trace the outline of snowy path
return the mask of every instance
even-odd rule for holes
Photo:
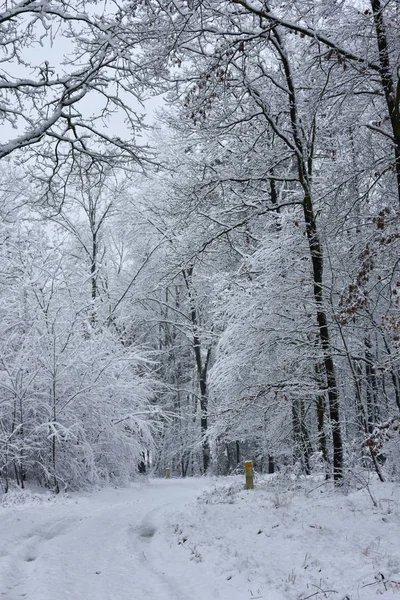
[[[20,492],[3,497],[0,507],[0,600],[307,600],[372,600],[377,597],[400,599],[400,488],[398,484],[374,482],[345,494],[320,479],[299,480],[266,476],[257,480],[256,489],[249,492],[243,490],[242,476],[218,479],[152,480],[134,484],[127,488],[107,488],[91,494],[53,497],[42,493]]]
[[[208,483],[200,480],[166,481],[161,480],[116,490],[110,488],[89,496],[43,506],[5,510],[0,515],[0,598],[7,600],[114,600],[182,600],[203,600],[209,595],[209,581],[206,596],[202,594],[202,578],[200,568],[188,561],[180,564],[174,560],[174,553],[181,551],[170,533],[174,513],[182,509],[187,502],[194,500]],[[220,597],[217,591],[215,597]]]

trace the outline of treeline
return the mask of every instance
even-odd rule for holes
[[[68,65],[36,66],[36,80],[11,76],[12,52],[1,92],[13,101],[0,118],[25,131],[2,146],[9,165],[19,163],[15,175],[3,169],[2,248],[4,255],[0,425],[1,429],[2,482],[13,478],[21,484],[28,473],[55,487],[134,475],[144,452],[151,451],[153,469],[160,474],[167,465],[178,475],[232,472],[248,457],[263,471],[285,468],[308,474],[317,469],[338,482],[359,470],[372,470],[381,478],[398,477],[400,296],[399,246],[400,158],[400,18],[398,2],[364,2],[205,0],[122,2],[115,9],[96,2],[96,11],[88,11],[82,1],[75,10],[62,0],[34,3],[4,18],[7,35],[12,38],[22,65],[28,44],[23,23],[40,43],[50,35],[45,23],[56,22],[75,44],[76,54],[69,53]],[[137,104],[152,96],[162,98],[154,132],[146,134],[149,144],[139,145],[137,134],[147,129]],[[93,97],[96,114],[89,116],[85,98]],[[123,116],[128,135],[116,135]]]

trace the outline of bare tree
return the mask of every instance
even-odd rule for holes
[[[88,160],[131,169],[140,164],[146,155],[145,148],[136,142],[136,134],[143,128],[142,81],[144,65],[140,58],[139,42],[146,39],[145,29],[135,22],[132,7],[120,5],[116,2],[78,0],[72,3],[66,0],[29,0],[3,4],[0,14],[0,27],[2,52],[0,78],[0,123],[3,129],[0,147],[0,159],[12,155],[25,165],[25,170],[33,174],[40,187],[36,192],[51,197],[58,194],[58,202],[67,186],[76,161]]]

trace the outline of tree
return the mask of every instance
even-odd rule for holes
[[[319,405],[327,390],[332,429],[335,479],[339,480],[343,472],[343,452],[339,414],[339,384],[335,364],[339,359],[336,348],[338,322],[335,313],[338,297],[330,282],[336,275],[327,262],[327,249],[332,247],[331,240],[325,238],[327,218],[331,216],[336,194],[346,195],[351,188],[359,194],[349,213],[371,197],[370,190],[378,186],[392,197],[398,194],[397,130],[399,109],[395,69],[398,46],[394,33],[398,25],[398,16],[392,3],[371,2],[371,11],[313,1],[289,4],[222,0],[218,2],[151,2],[153,27],[169,33],[160,38],[156,52],[171,61],[174,66],[165,72],[164,83],[174,82],[170,103],[183,108],[181,114],[188,118],[178,126],[190,141],[196,136],[208,151],[203,164],[204,174],[195,198],[213,197],[217,188],[223,195],[236,194],[243,219],[238,226],[251,222],[252,234],[255,219],[270,211],[291,214],[307,235],[314,294],[314,309],[319,331],[316,340],[324,355],[314,366],[315,377],[320,382]],[[370,428],[378,413],[371,408],[377,403],[377,378],[370,338],[364,335],[366,368],[365,398],[370,414]],[[220,235],[227,235],[235,224],[226,222],[227,211],[218,213],[203,204],[201,210],[220,227]],[[357,151],[367,160],[349,168],[345,159]],[[354,364],[342,331],[339,326],[344,355]],[[365,143],[373,143],[373,157],[362,150]],[[358,33],[356,38],[346,35],[351,30]],[[385,130],[385,122],[390,122],[391,132]],[[318,423],[324,418],[320,408]],[[337,160],[342,144],[341,163]],[[362,207],[361,213],[368,213],[370,209]],[[375,45],[371,46],[371,29]]]
[[[143,89],[141,63],[133,57],[140,52],[139,41],[147,37],[126,6],[119,6],[116,2],[79,0],[72,4],[64,0],[30,0],[25,2],[5,3],[0,13],[1,45],[3,52],[0,85],[1,110],[0,121],[3,127],[3,141],[0,147],[0,158],[12,155],[23,164],[26,172],[34,175],[38,194],[54,202],[57,195],[59,202],[68,186],[74,163],[84,160],[132,169],[134,165],[141,164],[145,157],[145,150],[136,142],[136,135],[143,127],[143,118],[139,111]]]
[[[242,128],[244,123],[251,123],[246,135],[253,133],[252,121],[264,121],[258,133],[258,142],[268,147],[271,137],[276,136],[275,149],[284,154],[285,159],[280,161],[276,151],[271,154],[265,170],[261,173],[264,180],[274,181],[276,176],[276,164],[283,164],[283,172],[279,178],[284,182],[288,166],[291,171],[291,180],[298,182],[293,191],[296,203],[300,206],[308,240],[314,292],[315,314],[319,330],[318,342],[323,352],[323,363],[332,429],[334,478],[340,480],[343,472],[343,452],[340,426],[338,388],[330,344],[330,333],[323,289],[324,270],[323,247],[317,224],[313,184],[313,159],[316,148],[316,118],[327,83],[326,76],[318,78],[318,100],[311,115],[308,101],[299,90],[317,75],[313,72],[307,75],[297,56],[290,54],[293,44],[284,37],[285,31],[276,26],[268,29],[268,36],[262,21],[258,23],[249,9],[237,11],[235,7],[230,8],[224,3],[219,3],[217,8],[210,6],[208,12],[201,10],[201,19],[205,14],[209,23],[212,18],[215,26],[201,29],[195,15],[189,28],[196,36],[188,49],[183,41],[180,50],[190,63],[186,81],[197,81],[196,85],[188,90],[185,97],[185,105],[195,124],[200,121],[203,130],[209,130],[210,124],[226,144],[225,134]],[[271,204],[270,210],[277,210],[278,206]]]
[[[80,279],[79,256],[70,256],[65,238],[60,241],[47,225],[47,233],[36,224],[33,228],[28,221],[33,217],[26,206],[19,210],[19,230],[11,219],[9,228],[3,223],[2,262],[3,266],[0,302],[2,313],[0,367],[0,472],[6,490],[12,477],[23,487],[25,479],[35,478],[58,492],[62,487],[78,488],[99,481],[126,481],[135,474],[143,452],[153,448],[153,434],[157,425],[158,408],[150,403],[155,383],[151,376],[152,367],[145,352],[136,345],[124,346],[115,331],[105,326],[93,327],[90,288],[87,295],[82,293],[87,275]],[[28,220],[22,220],[23,210]]]

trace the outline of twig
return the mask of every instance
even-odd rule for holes
[[[339,593],[335,590],[324,590],[318,586],[311,583],[312,587],[315,587],[319,590],[307,596],[300,599],[301,600],[306,600],[315,596],[322,593],[323,594],[325,595],[329,593]]]
[[[307,496],[312,492],[328,484],[332,484],[333,482],[332,478],[327,480],[325,480],[317,486],[305,492]]]

